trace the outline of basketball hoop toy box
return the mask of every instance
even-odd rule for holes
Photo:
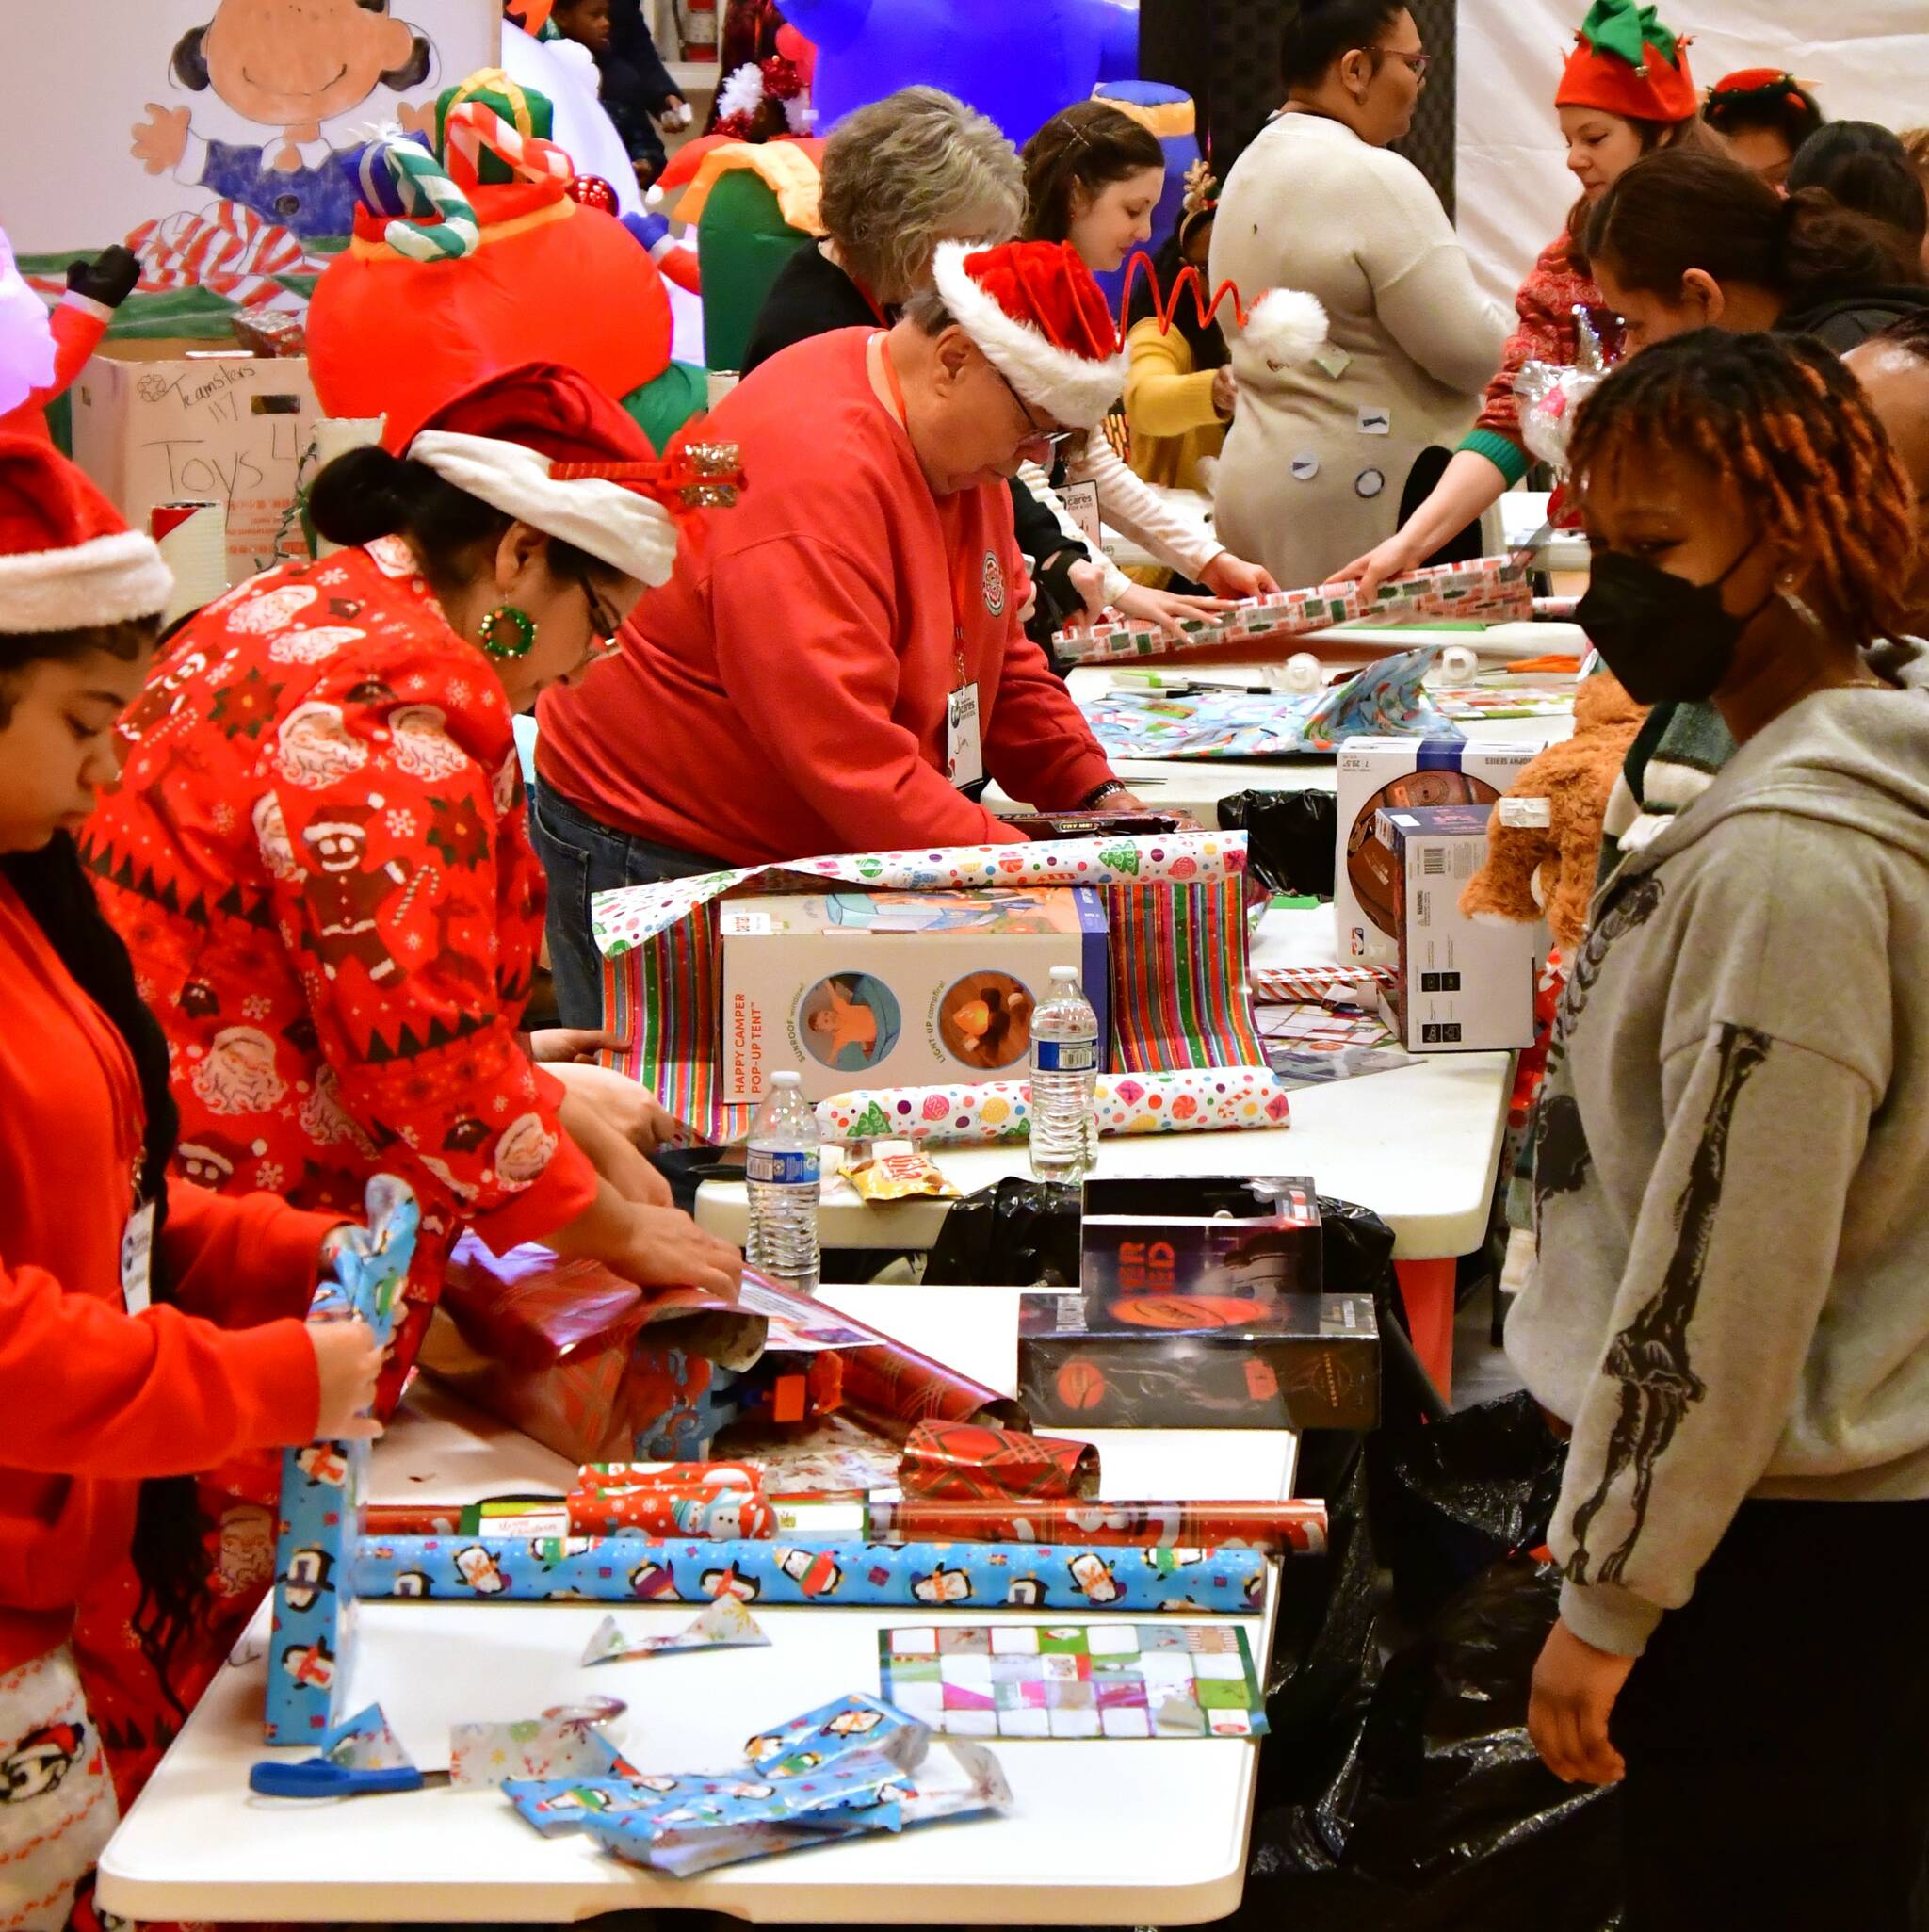
[[[1020,1301],[1019,1394],[1037,1421],[1091,1427],[1370,1428],[1378,1417],[1378,1335],[1371,1297],[1322,1294],[1321,1226],[1316,1192],[1308,1179],[1089,1180],[1085,1185],[1079,1287],[1027,1291]]]

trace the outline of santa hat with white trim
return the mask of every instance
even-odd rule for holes
[[[660,462],[646,436],[623,408],[578,371],[561,364],[528,364],[493,375],[438,409],[409,444],[408,456],[490,507],[583,551],[648,587],[663,583],[674,568],[679,517],[693,509],[734,506],[740,479],[735,446],[690,442],[677,446]]]
[[[1070,244],[1023,240],[987,248],[954,241],[939,245],[933,264],[935,284],[948,313],[1025,399],[1069,428],[1096,427],[1123,394],[1128,361],[1120,330],[1096,282]],[[1224,292],[1233,297],[1240,335],[1275,369],[1311,359],[1327,341],[1325,310],[1313,296],[1293,289],[1269,289],[1248,310],[1239,307],[1237,293],[1228,284]],[[1161,328],[1171,327],[1171,302],[1159,311]],[[1202,317],[1211,312],[1201,300]]]
[[[0,635],[41,635],[158,617],[171,599],[174,580],[153,540],[132,530],[89,477],[40,437],[0,434]]]

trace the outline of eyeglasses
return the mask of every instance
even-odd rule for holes
[[[1377,50],[1386,57],[1402,59],[1409,68],[1418,81],[1424,87],[1429,70],[1435,57],[1431,51],[1415,53],[1390,49]]]
[[[625,620],[610,609],[593,584],[585,578],[580,581],[589,608],[592,637],[602,647],[592,655],[599,656],[610,655],[620,648],[620,634]]]
[[[1028,428],[1028,435],[1019,446],[1020,453],[1035,449],[1040,452],[1036,459],[1044,466],[1055,461],[1062,446],[1078,432],[1071,430],[1046,430],[1039,428],[1031,415],[1030,407],[1001,369],[987,357],[986,362],[1004,384],[1017,404]]]

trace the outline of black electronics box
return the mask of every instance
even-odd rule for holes
[[[1284,1295],[1317,1296],[1322,1286],[1321,1219],[1314,1182],[1304,1177],[1090,1178],[1084,1184],[1081,1210],[1081,1288],[1095,1308],[1124,1297],[1208,1296],[1268,1304]]]
[[[1380,1350],[1373,1299],[1365,1295],[1290,1294],[1265,1304],[1242,1297],[1171,1294],[1122,1297],[1095,1304],[1082,1290],[1027,1290],[1020,1298],[1019,1395],[1036,1424],[1100,1428],[1283,1429],[1371,1429],[1380,1420]]]

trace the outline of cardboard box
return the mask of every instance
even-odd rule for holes
[[[1383,1009],[1407,1050],[1420,1053],[1525,1049],[1533,1043],[1536,973],[1547,941],[1541,924],[1475,922],[1459,910],[1462,891],[1485,860],[1491,804],[1385,809],[1378,815],[1374,848],[1386,855],[1394,883],[1397,952],[1396,978],[1381,995]]]
[[[90,360],[72,390],[73,455],[136,529],[148,529],[150,512],[158,506],[186,501],[219,503],[226,514],[228,582],[238,582],[287,556],[307,554],[300,524],[291,516],[301,465],[321,415],[304,358],[256,358],[237,351],[187,357],[179,343],[111,343]]]
[[[718,910],[722,946],[721,1097],[727,1102],[758,1102],[767,1072],[794,1067],[813,1102],[856,1087],[913,1086],[1024,1075],[1029,1056],[1030,1013],[1047,996],[1052,966],[1074,966],[1099,1017],[1101,1068],[1109,1042],[1107,919],[1101,896],[1089,887],[991,888],[888,893],[844,887],[826,894],[757,895],[722,901]]]
[[[1515,783],[1524,766],[1544,748],[1545,739],[1471,738],[1359,737],[1340,744],[1337,763],[1338,820],[1335,897],[1337,956],[1343,961],[1387,966],[1396,964],[1395,911],[1390,852],[1374,838],[1376,819],[1383,809],[1493,802]]]
[[[1272,1302],[1232,1297],[1181,1296],[1093,1304],[1080,1290],[1040,1289],[1020,1296],[1019,1395],[1037,1423],[1091,1428],[1275,1429],[1373,1427],[1379,1415],[1379,1341],[1372,1300],[1363,1295],[1289,1295]]]
[[[1196,1296],[1242,1298],[1267,1304],[1291,1294],[1317,1295],[1322,1284],[1321,1218],[1314,1183],[1303,1178],[1121,1180],[1092,1177],[1083,1184],[1080,1288],[1094,1306],[1127,1299]]]

